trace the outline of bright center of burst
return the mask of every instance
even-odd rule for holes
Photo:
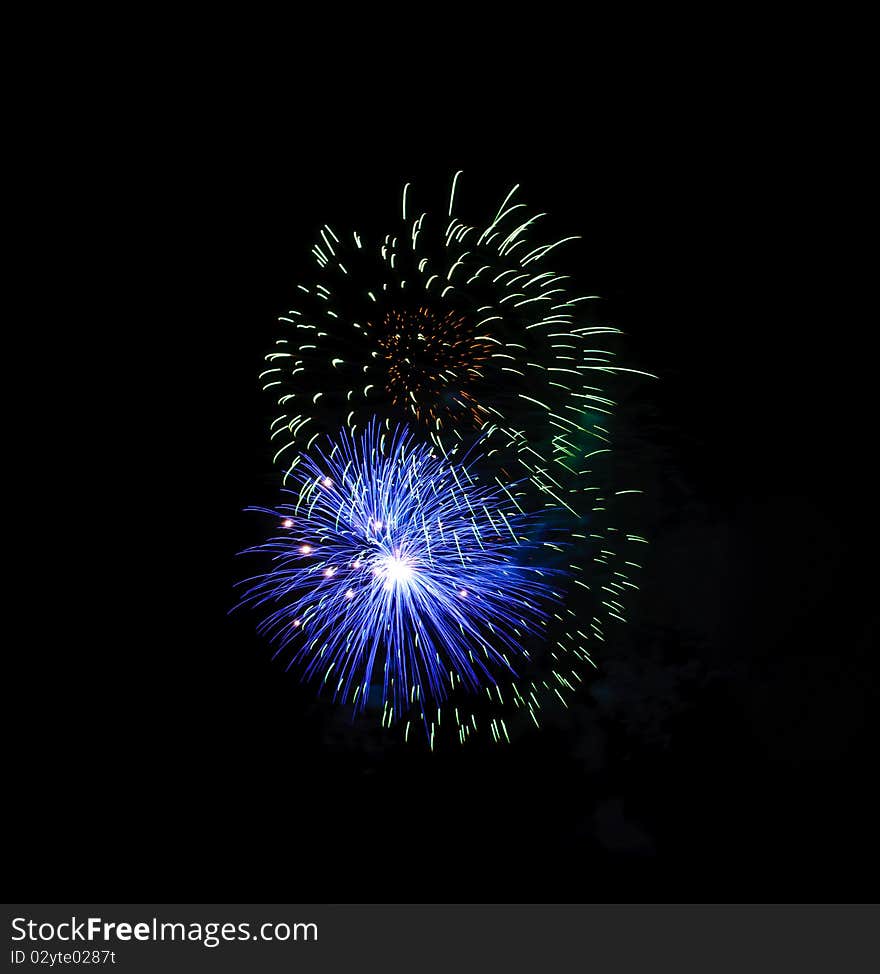
[[[406,585],[413,575],[413,565],[405,558],[395,555],[388,555],[381,559],[380,563],[385,582],[386,588],[392,588],[397,586]]]

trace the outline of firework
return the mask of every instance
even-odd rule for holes
[[[593,664],[591,650],[608,639],[608,627],[625,621],[641,537],[619,528],[617,495],[639,491],[611,490],[609,421],[616,406],[606,385],[618,373],[644,373],[616,365],[612,344],[620,331],[590,316],[592,295],[576,295],[546,260],[573,237],[543,243],[531,238],[545,213],[530,214],[513,189],[482,224],[468,224],[459,215],[457,172],[441,212],[417,212],[408,183],[390,231],[371,238],[325,225],[312,251],[318,270],[298,287],[260,380],[278,405],[270,429],[275,459],[294,500],[271,511],[279,532],[256,550],[275,559],[272,570],[249,581],[243,600],[264,612],[260,629],[278,643],[278,653],[356,712],[381,706],[383,724],[422,722],[433,746],[437,729],[453,726],[461,743],[483,726],[500,742],[517,717],[540,725],[540,711],[566,703]]]
[[[620,331],[603,323],[585,323],[587,303],[597,296],[572,294],[565,276],[547,267],[546,259],[575,236],[541,243],[531,238],[544,213],[531,214],[516,198],[517,185],[483,225],[468,224],[458,216],[459,172],[452,181],[446,212],[429,214],[413,208],[411,186],[404,186],[400,210],[391,231],[373,240],[325,226],[312,250],[317,269],[313,280],[297,285],[295,302],[280,319],[282,330],[261,377],[279,407],[270,427],[277,461],[287,472],[294,457],[343,424],[357,430],[374,414],[410,423],[447,455],[467,451],[476,440],[507,480],[527,479],[540,502],[566,506],[574,515],[589,507],[589,498],[581,496],[590,476],[583,457],[608,444],[607,418],[615,405],[599,381],[622,370],[614,364],[614,351],[603,344]]]
[[[251,550],[272,556],[272,570],[249,580],[242,601],[267,613],[259,626],[306,676],[329,687],[335,700],[363,709],[378,693],[388,724],[415,710],[428,730],[431,716],[455,692],[471,693],[518,678],[519,665],[529,663],[528,643],[542,633],[561,602],[560,571],[541,564],[544,528],[519,509],[516,486],[481,481],[475,465],[464,458],[455,464],[438,455],[433,445],[416,440],[410,430],[372,421],[357,435],[347,431],[308,454],[300,454],[290,473],[290,502],[269,511],[279,530],[269,541]]]

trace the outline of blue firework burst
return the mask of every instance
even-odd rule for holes
[[[258,628],[290,653],[290,665],[301,665],[305,678],[326,684],[335,699],[348,701],[359,711],[379,693],[388,723],[414,708],[423,718],[457,689],[467,692],[497,685],[500,678],[516,678],[518,664],[528,658],[528,642],[543,629],[562,596],[553,586],[559,571],[541,564],[542,542],[532,533],[533,521],[517,504],[517,487],[480,478],[477,460],[449,461],[430,444],[417,441],[406,426],[392,428],[373,419],[362,431],[343,430],[323,448],[299,456],[289,472],[290,500],[274,509],[258,508],[276,519],[278,533],[250,551],[270,555],[272,570],[247,580],[242,602],[266,612]]]

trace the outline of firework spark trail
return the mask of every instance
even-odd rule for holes
[[[241,603],[272,610],[259,625],[303,668],[304,676],[331,685],[334,698],[364,709],[372,685],[381,681],[383,703],[390,709],[389,722],[415,707],[427,724],[427,714],[457,689],[472,692],[497,684],[500,676],[516,679],[516,663],[528,657],[523,643],[542,630],[559,595],[550,582],[559,572],[533,563],[541,543],[528,538],[532,519],[517,511],[509,492],[481,482],[466,459],[453,465],[403,427],[389,431],[375,420],[357,435],[344,431],[326,450],[317,448],[292,469],[293,502],[269,511],[284,532],[251,550],[273,556],[273,570],[249,580]]]

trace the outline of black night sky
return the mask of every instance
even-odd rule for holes
[[[22,741],[7,777],[16,890],[20,899],[155,901],[823,901],[866,897],[877,866],[876,760],[869,729],[879,700],[872,666],[878,638],[870,533],[875,490],[860,468],[871,440],[859,428],[861,388],[846,331],[859,323],[829,286],[835,254],[810,197],[792,118],[747,118],[719,95],[710,106],[671,99],[578,120],[561,104],[539,138],[486,116],[447,119],[433,139],[412,113],[325,115],[321,128],[297,110],[271,118],[232,101],[224,111],[193,104],[165,123],[152,118],[153,138],[118,133],[98,169],[92,234],[112,257],[87,256],[89,288],[111,294],[107,316],[85,309],[72,337],[66,315],[55,318],[54,369],[63,377],[51,451],[58,465],[39,574],[28,643],[17,648],[29,674],[4,694]],[[493,210],[514,182],[531,208],[552,213],[553,227],[584,237],[560,262],[586,292],[604,295],[606,317],[626,332],[625,358],[662,378],[632,385],[619,410],[622,459],[646,492],[642,512],[651,542],[631,623],[565,725],[527,735],[508,748],[478,745],[433,755],[351,732],[277,663],[245,614],[230,619],[237,550],[257,538],[244,506],[272,501],[275,476],[265,430],[270,408],[255,379],[291,290],[310,270],[309,245],[321,224],[382,228],[406,181],[441,196],[458,168],[470,210]]]

